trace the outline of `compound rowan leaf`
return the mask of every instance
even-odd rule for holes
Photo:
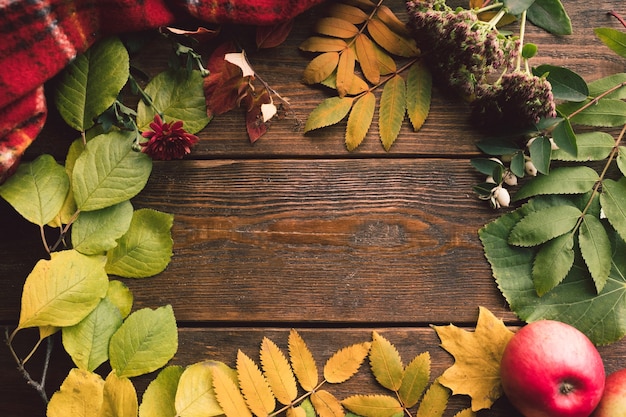
[[[297,396],[297,387],[295,377],[287,359],[283,353],[276,344],[264,336],[261,346],[260,357],[263,372],[270,386],[273,393],[278,401],[284,405],[291,404]]]
[[[453,325],[434,327],[441,341],[441,347],[454,356],[455,363],[442,374],[438,381],[443,385],[451,389],[453,394],[464,394],[471,396],[471,408],[475,411],[485,408],[489,408],[502,394],[502,388],[500,382],[500,362],[504,348],[513,335],[511,331],[507,329],[502,320],[497,319],[487,308],[480,307],[478,321],[474,332],[465,331]]]
[[[353,83],[355,65],[356,61],[356,56],[354,50],[350,48],[348,48],[341,53],[337,67],[336,74],[336,86],[339,97],[343,97],[348,93],[350,88]]]
[[[359,33],[355,38],[355,48],[357,57],[363,74],[368,81],[373,84],[377,84],[380,80],[380,68],[375,45],[369,38],[368,36],[363,33]]]
[[[409,408],[414,406],[419,400],[427,386],[430,378],[430,371],[431,361],[429,352],[424,352],[413,359],[405,368],[401,386],[398,391],[398,395],[405,407]]]
[[[303,73],[302,80],[305,84],[311,84],[320,83],[331,75],[337,67],[339,62],[339,52],[330,51],[321,54],[316,57],[308,64]]]
[[[340,383],[344,382],[353,376],[358,370],[364,360],[368,355],[371,344],[370,342],[364,342],[345,347],[337,352],[328,359],[323,370],[325,380],[330,383]]]
[[[274,410],[275,406],[275,399],[268,382],[257,365],[253,360],[240,350],[237,355],[237,373],[240,387],[246,402],[250,410],[257,416],[266,416]]]
[[[581,194],[590,191],[599,179],[598,173],[591,168],[586,166],[575,166],[573,167],[562,167],[551,170],[550,175],[540,175],[525,183],[514,196],[513,200],[518,201],[532,196],[550,194]]]
[[[432,80],[432,75],[426,66],[420,61],[412,65],[408,71],[406,85],[406,103],[407,113],[413,127],[414,131],[418,131],[422,126],[426,120],[431,106]]]
[[[334,17],[326,17],[318,20],[314,27],[315,32],[325,35],[345,39],[351,38],[360,32],[359,30],[354,24],[342,19]]]
[[[305,133],[316,129],[332,125],[337,123],[343,119],[351,109],[354,99],[353,97],[330,97],[321,102],[310,114],[306,122],[304,130]]]
[[[565,278],[573,266],[575,258],[574,248],[574,235],[570,233],[566,233],[547,242],[539,249],[533,263],[532,275],[535,288],[538,296],[542,296],[555,287]]]
[[[113,370],[107,377],[104,384],[102,408],[99,417],[134,417],[138,415],[138,400],[136,391],[131,381],[125,377],[118,377]]]
[[[372,39],[379,45],[389,53],[403,57],[413,57],[418,56],[420,52],[416,44],[415,40],[409,37],[402,36],[394,32],[384,23],[376,18],[369,21],[367,27]]]
[[[365,417],[391,417],[403,412],[403,408],[396,398],[385,395],[354,395],[342,400],[342,405],[355,414]]]
[[[373,118],[375,109],[376,99],[375,95],[371,92],[369,92],[356,100],[347,122],[346,134],[345,141],[347,149],[351,151],[357,148],[362,142],[370,128]]]
[[[548,207],[529,214],[520,220],[517,225],[513,228],[509,237],[509,243],[516,246],[529,247],[539,245],[573,230],[582,215],[580,209],[574,206],[566,205],[555,205],[557,206]]]
[[[289,334],[288,343],[290,359],[293,370],[300,384],[305,391],[312,391],[318,384],[318,369],[314,358],[308,347],[302,338],[296,330],[292,329]]]
[[[579,239],[579,245],[582,256],[590,272],[596,288],[597,292],[600,293],[608,280],[611,269],[612,247],[609,237],[605,228],[599,219],[591,215],[587,214],[583,218],[580,228]]]
[[[252,415],[238,386],[228,375],[218,368],[213,370],[213,386],[215,393],[215,395],[223,412],[226,417],[251,417]]]
[[[312,393],[310,397],[312,403],[319,417],[344,417],[345,413],[340,401],[336,397],[326,390],[317,390]]]
[[[385,338],[374,330],[369,356],[371,368],[374,375],[379,384],[388,389],[394,391],[398,391],[403,381],[404,367],[400,355],[395,347]]]
[[[347,48],[348,46],[345,40],[339,38],[323,37],[317,36],[313,36],[306,39],[299,47],[300,50],[310,52],[338,52],[343,50]]]
[[[381,97],[379,113],[379,133],[383,147],[388,151],[395,141],[400,131],[406,110],[406,87],[404,79],[398,75],[394,76],[385,83]]]
[[[327,9],[327,13],[332,17],[338,18],[349,22],[356,25],[363,23],[368,18],[368,14],[358,7],[342,3],[332,3]]]
[[[46,415],[49,417],[65,417],[69,416],[78,417],[99,417],[103,399],[104,381],[99,375],[85,370],[75,368],[70,370],[60,387],[51,397],[47,407],[47,411]]]

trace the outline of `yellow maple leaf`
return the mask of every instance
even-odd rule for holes
[[[443,326],[433,326],[441,341],[441,347],[454,356],[455,363],[445,371],[439,379],[440,383],[452,390],[453,394],[462,394],[471,396],[471,408],[475,411],[489,407],[503,394],[500,379],[500,363],[504,349],[514,333],[506,328],[502,320],[496,318],[488,309],[480,307],[478,321],[474,332],[465,331],[453,325]]]

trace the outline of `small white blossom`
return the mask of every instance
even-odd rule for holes
[[[537,176],[538,171],[537,169],[531,160],[527,160],[525,163],[525,172],[530,176]]]

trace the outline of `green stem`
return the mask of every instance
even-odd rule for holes
[[[519,45],[517,61],[516,70],[518,71],[521,69],[522,55],[525,34],[526,22],[526,17],[527,13],[525,9],[521,16],[520,26]],[[528,72],[528,66],[526,62],[526,69]]]
[[[502,7],[504,4],[501,2],[497,2],[480,8],[475,10],[475,13],[478,14],[487,11]]]

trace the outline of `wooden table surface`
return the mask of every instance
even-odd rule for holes
[[[430,116],[421,131],[414,133],[406,122],[390,152],[384,151],[378,138],[376,122],[358,151],[346,152],[343,142],[344,123],[304,135],[296,119],[274,121],[268,133],[252,146],[247,139],[241,110],[216,117],[200,134],[201,141],[187,160],[156,163],[147,187],[133,202],[135,207],[149,207],[174,214],[174,257],[164,273],[146,280],[124,280],[135,296],[135,309],[172,304],[178,322],[180,346],[172,364],[187,365],[207,358],[234,364],[238,348],[256,359],[262,338],[267,336],[284,349],[290,328],[298,329],[319,362],[348,344],[370,340],[373,329],[395,344],[404,359],[429,350],[433,361],[433,379],[454,361],[439,345],[439,339],[430,325],[452,323],[470,330],[476,323],[479,305],[486,307],[513,329],[520,325],[496,287],[477,235],[478,228],[500,215],[474,196],[472,186],[481,180],[468,161],[479,154],[474,144],[482,136],[469,126],[467,105],[435,89]],[[611,9],[626,14],[623,0],[564,1],[573,23],[574,36],[556,37],[529,26],[527,40],[540,46],[534,64],[547,63],[569,67],[590,80],[626,70],[626,61],[613,54],[594,37],[593,28],[603,26],[620,29],[619,23],[605,13]],[[296,116],[301,123],[328,92],[300,84],[301,74],[311,57],[296,48],[311,32],[311,25],[323,10],[317,7],[298,17],[287,43],[262,53],[247,51],[253,66],[271,86],[290,99]],[[37,227],[26,224],[3,200],[0,204],[0,325],[13,329],[18,320],[22,284],[38,258],[43,257]],[[45,405],[19,375],[4,343],[0,349],[0,416],[44,416]],[[45,151],[61,160],[74,135],[51,116],[50,124],[26,155],[28,160]],[[56,337],[55,344],[47,389],[52,394],[72,366]],[[332,391],[341,398],[352,394],[378,392],[370,372],[363,370],[356,378]],[[600,348],[608,372],[626,365],[626,341]],[[505,398],[479,416],[515,416]],[[470,405],[468,397],[453,396],[446,417]],[[163,56],[146,54],[143,65],[156,73],[163,64]],[[392,0],[389,5],[405,21],[403,1]],[[140,394],[155,374],[135,379]],[[29,335],[22,335],[17,345],[29,346]],[[35,371],[42,359],[42,351],[32,360]]]

